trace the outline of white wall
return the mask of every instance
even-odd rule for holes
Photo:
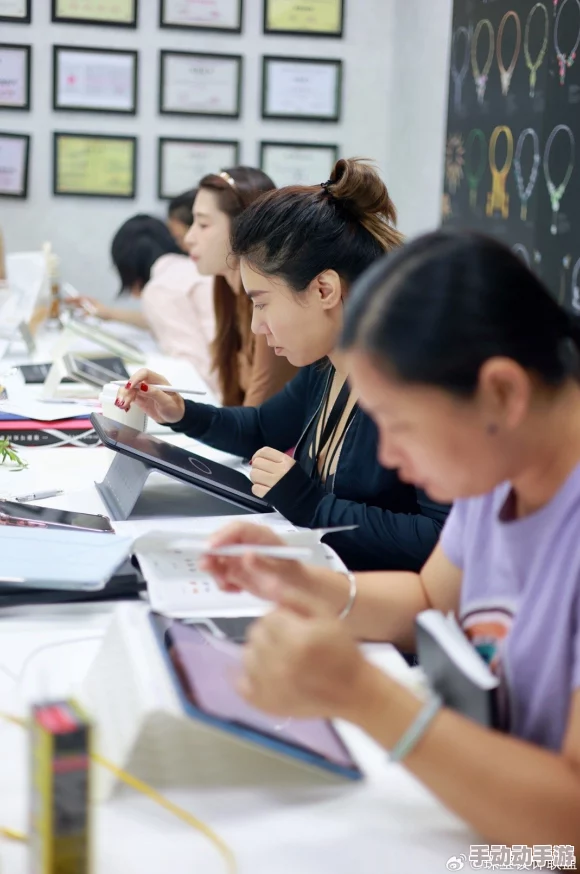
[[[409,237],[439,226],[443,175],[448,83],[448,66],[453,0],[397,0],[394,6],[391,89],[389,96],[389,128],[386,151],[386,181],[399,213],[399,227]]]
[[[50,0],[34,0],[32,25],[0,24],[1,42],[30,43],[33,47],[32,112],[2,111],[0,126],[4,130],[33,134],[28,201],[0,200],[0,221],[9,251],[37,248],[48,239],[61,258],[63,276],[87,294],[108,298],[119,288],[109,261],[109,243],[114,232],[129,215],[143,211],[164,214],[166,205],[157,201],[157,136],[241,139],[241,163],[257,165],[259,139],[337,143],[345,156],[360,155],[376,159],[382,171],[395,181],[401,165],[412,171],[412,162],[406,164],[403,145],[392,136],[396,113],[412,114],[412,106],[403,107],[399,87],[400,74],[394,61],[403,54],[394,32],[395,16],[401,19],[400,7],[445,3],[449,0],[347,0],[346,34],[343,40],[264,36],[261,32],[262,0],[245,0],[244,28],[242,36],[158,29],[158,0],[141,0],[138,30],[50,24]],[[76,113],[52,112],[51,45],[55,44],[139,49],[140,55],[139,112],[136,117]],[[245,56],[242,118],[237,121],[157,116],[159,48],[240,53]],[[139,139],[138,197],[133,201],[52,197],[52,131],[56,130],[137,135]],[[337,57],[344,59],[343,121],[339,124],[263,122],[259,110],[261,54]],[[413,197],[399,197],[404,219],[413,208]],[[397,95],[397,107],[389,109],[389,96]],[[407,86],[407,98],[411,104],[415,97]]]

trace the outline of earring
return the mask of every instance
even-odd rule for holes
[[[488,435],[493,435],[497,434],[498,430],[498,426],[494,423],[490,423],[489,425],[488,423],[486,430]]]

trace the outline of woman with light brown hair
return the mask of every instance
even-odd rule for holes
[[[252,331],[269,345],[277,356],[300,368],[298,375],[279,393],[258,407],[217,408],[184,400],[178,395],[149,387],[167,380],[146,370],[139,371],[119,393],[118,404],[126,410],[135,402],[154,419],[220,449],[252,460],[253,491],[296,525],[306,527],[353,526],[355,530],[332,535],[328,540],[350,568],[418,570],[435,544],[448,510],[430,499],[419,489],[403,483],[393,470],[383,470],[377,460],[377,430],[348,384],[348,369],[337,347],[343,324],[344,305],[352,283],[383,254],[399,246],[402,238],[395,226],[396,212],[385,185],[373,167],[356,159],[338,161],[328,181],[315,186],[297,186],[269,191],[244,210],[234,223],[230,242],[234,268],[239,268],[246,306],[253,306]],[[194,207],[196,224],[205,221],[199,194]],[[286,452],[295,446],[293,459]]]
[[[265,336],[254,336],[251,331],[252,303],[243,292],[238,258],[232,255],[230,248],[230,235],[233,221],[259,196],[275,187],[271,179],[259,169],[240,166],[202,177],[193,208],[193,223],[183,241],[200,274],[214,276],[214,304],[216,320],[216,332],[212,347],[213,363],[224,406],[258,406],[282,388],[296,372],[286,359],[277,357],[267,344]]]

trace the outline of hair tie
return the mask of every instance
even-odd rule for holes
[[[334,196],[330,190],[329,191],[329,186],[334,184],[333,180],[329,178],[326,182],[320,183],[321,188],[325,191],[325,193],[332,197]]]

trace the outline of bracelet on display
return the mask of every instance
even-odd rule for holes
[[[355,574],[351,572],[347,572],[345,575],[349,582],[349,597],[346,605],[339,615],[339,620],[345,620],[350,613],[356,599],[357,591],[357,584]]]
[[[389,754],[390,761],[395,763],[400,762],[410,754],[424,735],[434,718],[443,706],[443,700],[437,695],[432,693],[417,716],[415,720],[395,745]]]

